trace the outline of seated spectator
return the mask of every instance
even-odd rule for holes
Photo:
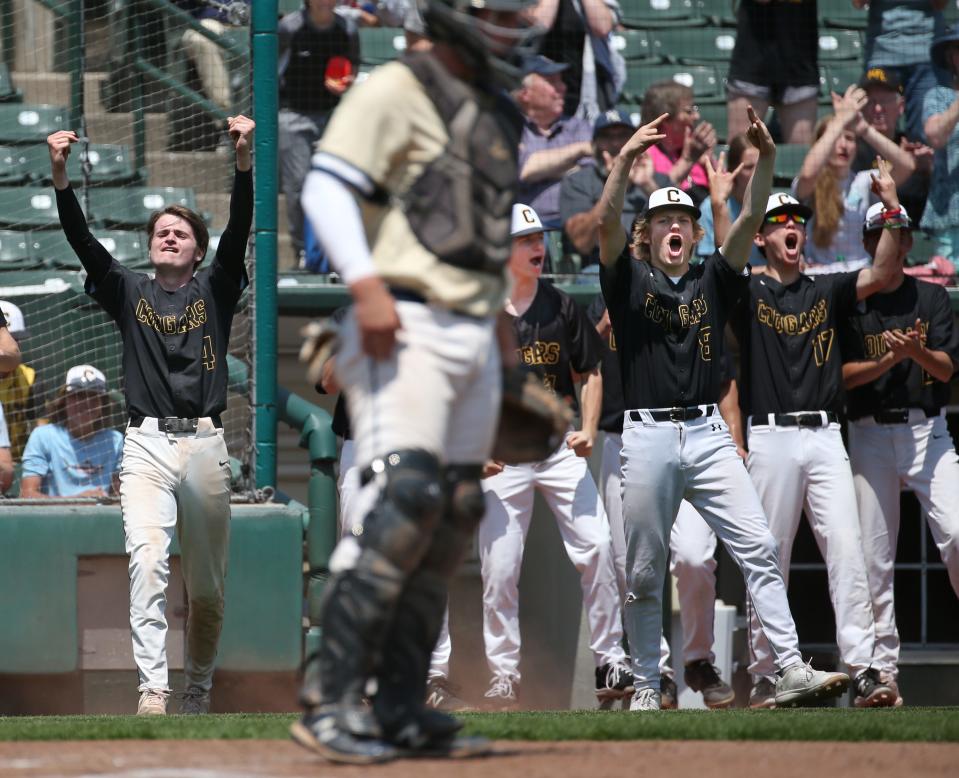
[[[867,101],[863,114],[867,122],[880,133],[913,155],[916,170],[898,189],[900,203],[911,213],[922,214],[929,189],[933,163],[934,150],[920,141],[917,136],[911,136],[897,130],[898,122],[904,111],[903,89],[896,70],[879,67],[867,69],[859,83],[866,93]],[[857,141],[857,152],[851,169],[855,172],[875,169],[876,152],[862,139]]]
[[[912,156],[866,122],[861,112],[867,101],[865,92],[857,86],[850,86],[842,97],[833,93],[834,115],[819,122],[816,129],[816,141],[806,156],[792,189],[797,199],[813,208],[814,214],[808,228],[805,255],[807,273],[837,272],[857,270],[869,264],[870,259],[862,244],[862,228],[867,210],[876,199],[872,191],[872,175],[870,171],[853,172],[851,166],[855,155],[857,139],[861,137],[876,153],[892,164],[891,174],[897,187],[913,173],[915,166]]]
[[[648,154],[652,157],[655,172],[667,175],[673,185],[687,192],[697,206],[708,194],[708,178],[703,158],[711,154],[717,139],[715,130],[709,122],[701,121],[698,108],[694,103],[694,94],[691,88],[673,81],[669,80],[650,85],[644,96],[641,112],[642,117],[656,117],[668,112],[669,118],[658,127],[668,137],[648,150]]]
[[[60,497],[105,497],[116,493],[123,438],[120,432],[107,426],[113,413],[104,374],[92,365],[76,365],[68,371],[65,383],[50,407],[50,423],[36,428],[30,435],[22,458],[21,498]]]
[[[282,191],[285,196],[289,235],[298,266],[304,253],[304,216],[300,201],[303,182],[309,170],[314,146],[321,136],[330,115],[342,96],[353,82],[360,63],[358,31],[352,21],[334,12],[337,0],[306,0],[304,7],[283,17],[278,26],[279,69],[279,93],[278,142]]]
[[[35,369],[16,360],[12,369],[6,370],[0,363],[0,403],[3,407],[10,439],[11,455],[15,461],[20,459],[27,441],[30,425],[37,421],[37,378]],[[23,313],[17,305],[5,300],[0,300],[0,312],[7,322],[7,336],[13,340],[18,349],[20,342],[26,338],[27,334]]]
[[[610,110],[600,115],[594,124],[591,148],[594,164],[581,167],[565,176],[560,186],[560,218],[563,226],[564,244],[568,251],[580,254],[582,258],[582,267],[597,270],[599,261],[598,234],[600,215],[597,210],[600,197],[613,162],[635,130],[628,115],[622,111]],[[630,173],[630,185],[626,192],[621,220],[626,234],[630,235],[636,215],[644,211],[649,193],[671,183],[665,175],[653,173],[651,156],[645,154],[637,158]]]
[[[860,8],[868,5],[868,19],[865,37],[864,65],[867,71],[877,67],[894,72],[904,88],[906,133],[910,139],[929,142],[924,134],[923,105],[926,93],[937,84],[949,84],[948,75],[944,70],[937,71],[930,59],[930,48],[935,38],[941,37],[946,27],[942,11],[950,0],[857,0],[851,0],[854,6]]]
[[[0,493],[4,493],[12,486],[14,479],[14,470],[10,447],[10,440],[7,426],[2,406],[0,406]]]
[[[709,180],[709,195],[701,205],[701,216],[699,222],[705,233],[703,238],[697,245],[695,254],[704,259],[714,254],[717,247],[721,245],[732,223],[739,217],[747,185],[751,178],[758,160],[758,151],[748,140],[744,133],[732,138],[726,155],[720,154],[716,169],[707,158],[707,172]],[[766,261],[756,245],[753,245],[748,262],[755,267],[765,265]],[[720,214],[721,224],[715,225],[714,213]],[[718,203],[726,203],[726,208],[718,208]]]
[[[957,129],[959,118],[959,26],[955,26],[948,29],[932,46],[931,55],[935,64],[951,73],[951,86],[934,86],[926,95],[922,114],[926,136],[935,153],[933,172],[929,194],[920,224],[921,228],[933,234],[937,242],[937,252],[959,269],[959,133]]]
[[[563,103],[566,87],[560,75],[569,67],[538,55],[526,61],[522,87],[515,92],[516,100],[525,117],[519,151],[520,184],[516,196],[519,201],[529,204],[538,214],[547,230],[560,228],[559,203],[560,182],[564,175],[579,163],[591,163],[590,125],[584,120],[563,114]]]

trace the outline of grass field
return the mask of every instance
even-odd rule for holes
[[[631,714],[620,712],[539,712],[500,714],[464,714],[465,732],[500,740],[560,741],[567,740],[786,740],[923,742],[959,742],[959,708],[906,708],[897,710],[814,709],[769,711],[736,710],[719,712],[699,711],[674,711],[655,714]],[[286,739],[293,714],[229,714],[197,717],[138,718],[134,716],[80,716],[12,717],[0,719],[0,741],[52,741],[118,739],[166,740],[193,739]]]

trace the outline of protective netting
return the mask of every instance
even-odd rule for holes
[[[58,129],[74,129],[81,139],[72,152],[67,171],[93,232],[120,263],[145,272],[150,269],[145,226],[152,212],[176,202],[200,212],[211,230],[211,252],[227,222],[235,155],[225,131],[225,116],[251,112],[248,3],[141,0],[17,0],[0,4],[0,298],[19,307],[26,330],[18,334],[26,368],[0,379],[0,396],[11,432],[14,464],[19,465],[26,434],[38,424],[56,417],[69,368],[88,363],[104,373],[114,402],[104,409],[107,426],[122,430],[124,422],[119,334],[115,325],[82,288],[83,270],[59,227],[46,136]],[[250,394],[252,339],[252,287],[240,304],[232,329],[228,410],[223,419],[238,489],[246,486],[253,451]],[[96,450],[77,464],[81,469],[101,467]]]

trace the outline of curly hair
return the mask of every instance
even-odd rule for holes
[[[651,250],[649,232],[649,218],[645,215],[640,215],[633,221],[630,245],[631,254],[638,260],[647,262],[651,261]],[[705,231],[697,219],[693,219],[693,250],[705,235]]]

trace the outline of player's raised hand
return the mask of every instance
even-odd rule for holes
[[[746,131],[747,138],[751,144],[759,150],[760,157],[770,157],[775,155],[776,147],[774,142],[768,129],[764,123],[757,115],[751,105],[747,105],[747,114],[749,122],[749,126]]]
[[[876,160],[876,172],[872,174],[871,189],[880,199],[886,209],[891,210],[899,209],[900,204],[895,183],[891,174],[892,164],[877,155]]]
[[[235,145],[238,167],[242,170],[248,170],[250,166],[255,122],[251,119],[242,115],[228,117],[228,132]]]
[[[666,139],[666,134],[659,131],[659,125],[669,117],[669,113],[665,113],[650,122],[638,128],[634,134],[621,149],[620,155],[632,160],[660,141]]]
[[[717,202],[725,202],[731,194],[736,177],[742,170],[744,163],[740,164],[735,170],[729,172],[726,168],[726,157],[725,152],[721,152],[715,166],[708,155],[704,159],[708,182],[710,199]]]
[[[67,159],[70,153],[70,148],[72,144],[78,142],[79,138],[75,132],[70,130],[60,130],[48,136],[47,143],[52,165],[55,169],[65,169]]]

